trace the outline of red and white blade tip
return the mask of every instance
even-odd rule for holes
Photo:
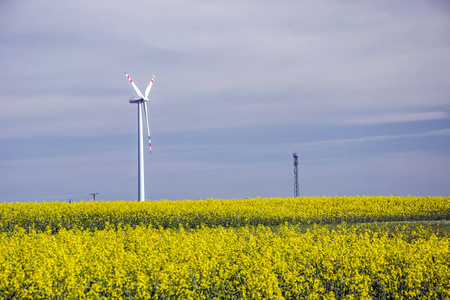
[[[151,140],[149,135],[149,143],[150,155],[152,153],[151,146]]]
[[[132,82],[132,80],[126,72],[124,72],[124,73],[129,80],[131,84]]]

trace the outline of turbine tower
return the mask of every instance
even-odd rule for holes
[[[294,161],[294,197],[298,197],[299,195],[299,191],[298,174],[298,153],[296,152],[293,153]]]
[[[145,96],[143,95],[126,72],[124,72],[137,94],[139,96],[130,98],[129,102],[138,104],[138,201],[145,201],[144,169],[143,136],[143,131],[142,116],[144,116],[146,122],[148,135],[150,154],[152,153],[151,148],[151,143],[149,125],[148,121],[147,104],[149,100],[148,96],[152,86],[155,77],[155,73],[145,91]]]

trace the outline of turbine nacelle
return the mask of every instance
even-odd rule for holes
[[[129,99],[129,103],[136,103],[147,102],[149,101],[148,97],[147,99],[138,97],[132,97]]]

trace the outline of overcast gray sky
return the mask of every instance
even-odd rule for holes
[[[450,6],[449,1],[205,1],[73,1],[44,1],[1,1],[0,6],[0,105],[0,201],[89,200],[89,193],[99,192],[98,198],[105,200],[137,200],[137,107],[127,101],[134,91],[123,73],[127,72],[142,91],[155,72],[156,78],[150,96],[149,111],[153,155],[145,151],[146,199],[188,199],[293,196],[293,151],[299,152],[300,195],[450,195]]]

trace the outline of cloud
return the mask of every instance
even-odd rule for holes
[[[411,122],[424,121],[445,119],[449,116],[447,112],[443,111],[437,111],[435,112],[425,112],[413,113],[391,114],[381,114],[377,116],[368,116],[364,117],[360,116],[353,118],[347,118],[340,123],[347,124],[369,124],[392,123]]]
[[[9,110],[8,114],[29,119],[34,135],[67,132],[80,132],[77,123],[64,122],[62,118],[49,126],[36,125],[54,108],[80,106],[102,107],[121,124],[117,128],[126,126],[119,100],[132,95],[122,72],[126,70],[143,89],[152,73],[157,73],[151,104],[155,112],[154,121],[165,131],[183,131],[258,125],[268,123],[277,124],[301,120],[307,122],[335,122],[345,113],[366,115],[375,110],[394,109],[398,111],[415,107],[419,110],[448,105],[448,87],[450,83],[450,66],[447,58],[449,20],[444,13],[429,5],[414,4],[405,12],[398,7],[388,7],[383,4],[334,4],[256,1],[240,2],[214,2],[198,1],[189,4],[182,1],[122,3],[70,1],[64,5],[57,3],[9,6],[10,12],[2,22],[15,25],[8,31],[1,31],[2,36],[9,37],[1,47],[8,58],[4,62],[9,71],[0,77],[4,84],[1,101],[6,104],[11,101],[29,104]],[[94,115],[85,112],[77,114],[81,124],[89,124]],[[13,15],[20,12],[25,22],[17,22]],[[95,115],[106,122],[106,116]],[[34,114],[35,118],[27,118],[27,114]],[[55,98],[61,99],[54,107]]]
[[[370,136],[358,138],[346,139],[341,139],[323,140],[308,142],[294,144],[298,147],[311,146],[331,146],[340,144],[361,143],[375,141],[392,140],[396,139],[409,138],[418,138],[436,136],[450,136],[450,129],[439,129],[441,130],[430,131],[417,133],[394,135],[386,135]]]

